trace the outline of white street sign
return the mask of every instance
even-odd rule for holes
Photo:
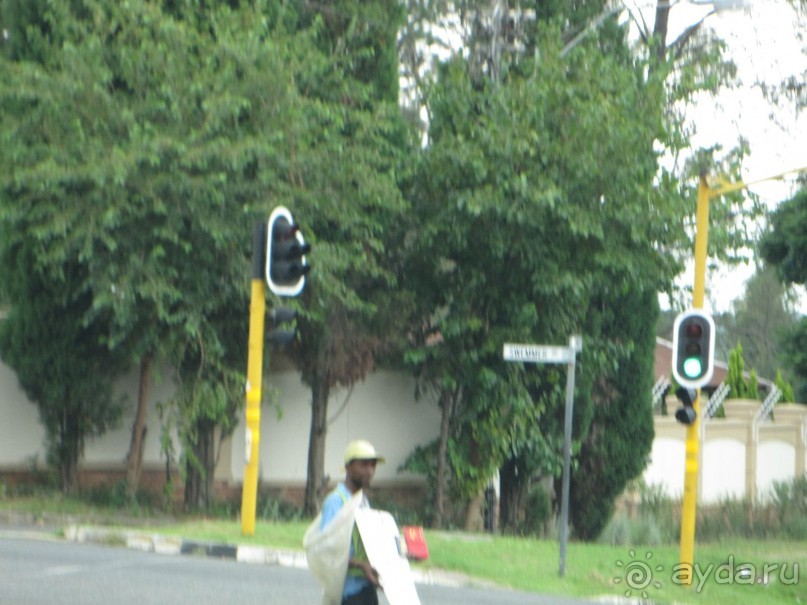
[[[503,355],[504,360],[509,361],[537,363],[569,363],[574,357],[574,352],[569,347],[555,346],[547,346],[527,344],[516,344],[508,343],[504,344]]]

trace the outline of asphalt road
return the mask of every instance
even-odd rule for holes
[[[308,570],[274,566],[245,564],[229,560],[189,556],[170,556],[115,547],[52,540],[7,537],[0,539],[0,605],[201,605],[226,603],[236,605],[318,605],[322,602],[319,591]],[[420,585],[418,591],[422,605],[582,605],[586,602],[507,591],[441,587]],[[388,603],[382,596],[382,605]]]

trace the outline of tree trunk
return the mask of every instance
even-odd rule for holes
[[[153,354],[149,352],[141,358],[138,401],[135,419],[132,429],[130,446],[127,458],[127,492],[130,498],[134,499],[138,490],[142,468],[143,454],[146,435],[146,418],[148,406],[150,383],[153,358]]]
[[[529,485],[529,478],[520,476],[518,472],[518,460],[510,459],[500,468],[500,527],[505,531],[514,531],[518,529],[524,517],[524,510],[526,495]]]
[[[189,457],[186,464],[186,476],[184,502],[186,509],[207,511],[211,502],[212,486],[215,469],[215,424],[208,420],[204,420],[197,423],[197,441],[193,447],[193,459]]]
[[[466,516],[464,526],[464,531],[471,532],[480,532],[484,530],[484,516],[483,512],[485,504],[485,498],[484,493],[480,493],[469,502],[466,509]]]
[[[81,438],[78,419],[65,405],[62,415],[61,424],[59,431],[59,459],[58,463],[60,474],[62,492],[68,495],[74,494],[77,486],[78,462],[80,455],[80,446]]]
[[[441,421],[437,455],[436,483],[435,490],[435,510],[432,527],[436,529],[442,529],[445,515],[445,504],[448,481],[448,467],[447,454],[450,424],[453,405],[453,399],[449,391],[443,390],[440,397]]]
[[[325,381],[317,375],[312,382],[312,405],[306,485],[304,507],[304,514],[308,516],[315,516],[320,508],[326,483],[324,475],[325,455],[325,444],[327,433],[327,419],[329,388]]]
[[[657,4],[655,22],[653,36],[653,44],[657,45],[654,49],[656,56],[656,62],[652,65],[661,65],[666,59],[666,49],[668,30],[668,25],[671,3],[667,0],[659,0]]]

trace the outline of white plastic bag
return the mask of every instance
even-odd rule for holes
[[[363,494],[359,490],[340,510],[323,531],[321,527],[321,514],[319,514],[306,531],[303,542],[309,568],[324,592],[323,605],[340,605],[348,566],[350,546],[356,511],[363,499]]]

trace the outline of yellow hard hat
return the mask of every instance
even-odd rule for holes
[[[375,460],[380,463],[384,463],[385,461],[384,457],[378,454],[372,444],[364,440],[354,440],[349,443],[346,448],[344,454],[344,462],[346,465],[355,460]]]

